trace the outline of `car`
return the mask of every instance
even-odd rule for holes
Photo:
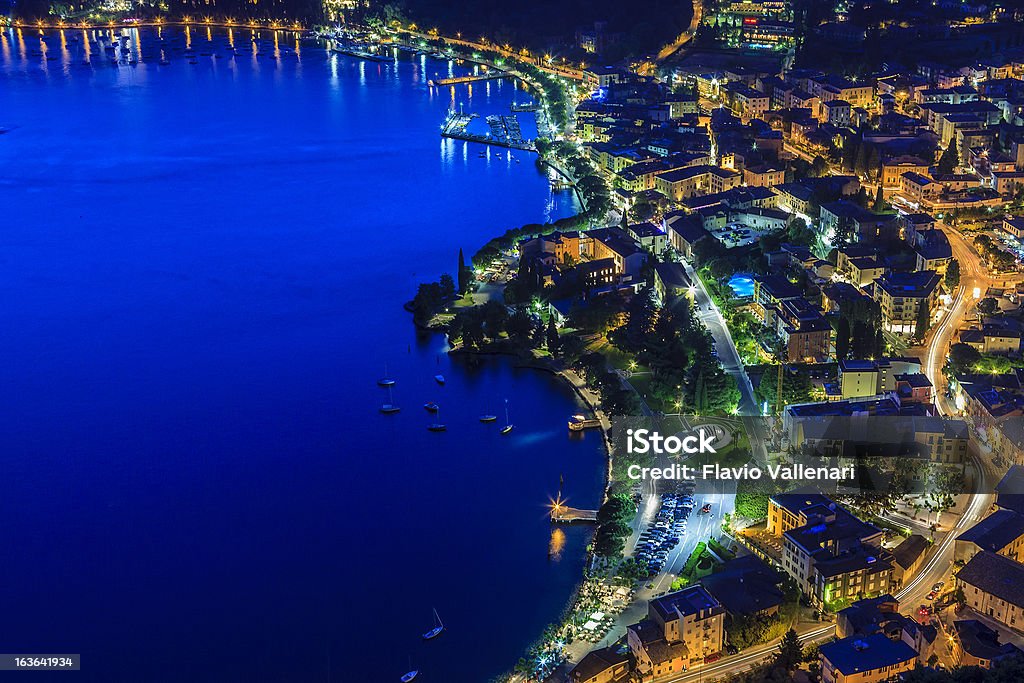
[[[711,503],[706,503],[701,509],[702,514],[703,513],[710,513],[712,508]]]
[[[937,592],[935,591],[931,591],[926,597],[927,600],[934,600],[937,594]]]

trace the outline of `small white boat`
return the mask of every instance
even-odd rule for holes
[[[395,404],[393,398],[393,394],[391,385],[388,385],[389,401],[381,405],[380,412],[384,414],[393,414],[400,411],[400,407]]]
[[[493,422],[497,420],[497,416],[495,415],[485,414],[487,415],[481,415],[479,419],[480,421],[486,423]]]
[[[385,365],[385,374],[383,378],[378,379],[377,383],[379,386],[388,387],[395,385],[395,379],[388,377],[387,365]]]
[[[414,680],[419,674],[418,670],[412,670],[403,675],[400,680],[404,683],[408,683]]]
[[[433,402],[429,402],[424,404],[424,409],[429,412],[434,413],[438,412],[439,408],[438,404]]]
[[[443,432],[447,429],[445,424],[439,422],[439,410],[433,411],[435,414],[435,422],[428,424],[427,429],[432,432]]]
[[[435,381],[439,384],[444,385],[446,380],[445,381],[445,377],[441,374],[438,374],[434,376]]]
[[[445,628],[437,613],[436,609],[434,609],[435,623],[436,625],[430,631],[423,633],[423,639],[428,640],[435,638],[443,632]]]
[[[502,428],[501,433],[503,435],[509,434],[513,430],[514,426],[509,420],[508,409],[508,402],[506,398],[505,405],[505,409],[506,425]]]

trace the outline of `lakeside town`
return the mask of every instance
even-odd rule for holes
[[[577,193],[580,214],[546,225],[525,225],[496,236],[437,282],[423,284],[407,307],[418,325],[446,333],[454,355],[501,353],[560,374],[592,412],[577,418],[605,431],[610,459],[606,500],[596,514],[587,572],[570,609],[517,664],[509,680],[565,680],[580,683],[712,680],[842,682],[951,680],[958,667],[975,667],[1015,681],[1024,659],[1024,374],[1024,245],[1024,30],[1014,9],[978,3],[895,4],[845,3],[817,14],[786,0],[742,0],[695,7],[693,29],[663,51],[602,65],[597,57],[616,37],[596,27],[577,36],[586,61],[384,21],[316,31],[350,59],[385,59],[390,50],[418,50],[475,64],[473,74],[439,89],[499,77],[520,78],[530,89],[540,137],[527,141],[502,119],[486,134],[466,134],[453,113],[441,133],[464,144],[535,151],[552,184]],[[720,437],[720,463],[843,462],[876,456],[887,486],[873,496],[745,482],[717,488],[682,482],[631,482],[629,466],[658,464],[619,449],[620,421],[637,415],[674,431],[710,425]],[[899,55],[876,69],[860,56],[899,44]]]
[[[612,442],[607,500],[597,513],[590,568],[574,605],[519,664],[511,680],[625,681],[762,680],[838,681],[947,680],[958,667],[995,668],[1010,680],[1019,675],[1022,658],[1024,479],[1021,275],[1024,185],[1024,60],[1019,24],[1002,21],[1006,8],[957,7],[955,20],[936,24],[911,12],[880,21],[924,45],[929,38],[1002,45],[981,60],[915,59],[868,73],[851,57],[850,68],[825,71],[793,65],[796,36],[853,56],[868,36],[846,16],[798,30],[789,2],[726,2],[703,10],[703,27],[720,48],[630,64],[592,65],[558,84],[574,108],[554,136],[534,141],[541,160],[578,191],[583,212],[574,219],[508,231],[459,266],[445,293],[424,285],[410,305],[420,324],[444,328],[455,353],[502,352],[558,372],[586,395]],[[888,488],[868,494],[745,483],[717,492],[685,482],[631,483],[623,474],[637,460],[614,446],[617,416],[642,416],[669,427],[715,424],[735,442],[717,457],[725,464],[780,462],[793,456],[834,463],[877,456]],[[538,107],[558,106],[558,87],[548,84]]]

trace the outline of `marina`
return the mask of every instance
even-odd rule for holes
[[[519,123],[515,116],[490,115],[485,119],[491,132],[485,134],[471,133],[467,131],[467,127],[474,119],[478,118],[478,114],[467,114],[450,110],[441,129],[441,137],[446,138],[474,142],[506,148],[532,152],[536,150],[533,140],[527,140],[523,138]]]

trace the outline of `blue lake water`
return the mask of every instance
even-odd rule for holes
[[[492,358],[474,369],[445,355],[443,337],[416,333],[401,306],[419,282],[454,270],[459,246],[469,253],[508,227],[572,214],[573,197],[554,192],[526,153],[508,155],[439,139],[438,127],[453,102],[482,115],[503,113],[524,95],[511,80],[433,92],[425,80],[467,68],[406,54],[387,64],[333,56],[284,32],[190,31],[198,64],[188,64],[181,29],[132,35],[138,66],[111,65],[97,33],[10,31],[0,34],[0,143],[0,297],[4,319],[0,335],[0,519],[3,523],[0,651],[82,653],[82,681],[394,681],[413,664],[427,681],[479,682],[510,668],[533,638],[559,614],[580,576],[586,529],[551,530],[543,506],[563,475],[570,503],[591,508],[600,500],[603,458],[597,434],[570,440],[565,425],[575,399],[551,377]],[[476,419],[481,412],[499,412],[506,397],[517,429],[506,438]],[[374,384],[387,364],[402,413],[389,417],[376,410],[387,394]],[[428,433],[424,401],[439,401],[448,433]],[[436,607],[449,629],[436,642],[421,642]],[[172,63],[158,67],[160,49]],[[247,56],[231,55],[228,40]]]

